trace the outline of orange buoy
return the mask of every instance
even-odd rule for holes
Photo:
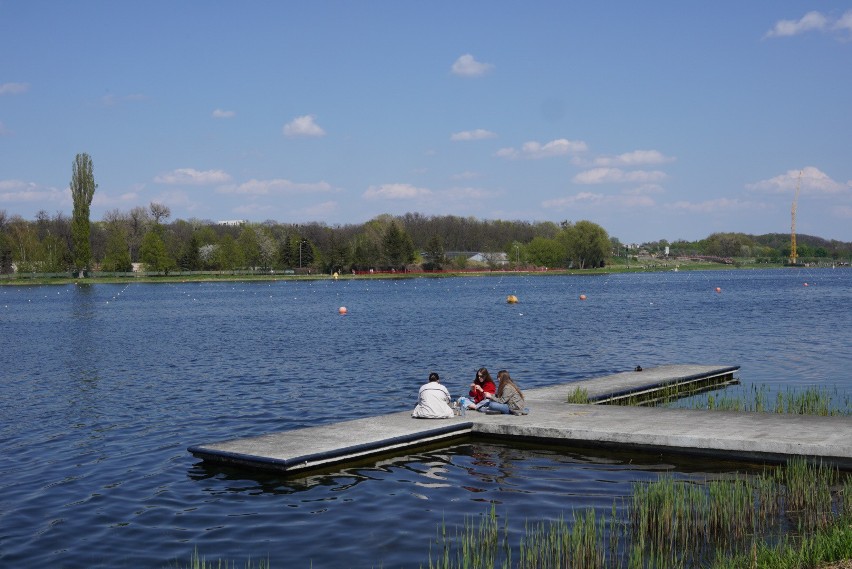
[[[578,296],[581,301],[585,301],[587,297],[586,296],[585,294],[582,294]]]
[[[338,310],[338,311],[340,315],[344,315],[347,314],[347,309],[345,306],[341,306]]]
[[[506,300],[508,304],[513,304],[518,302],[518,298],[514,295],[508,295]]]
[[[805,287],[809,286],[809,285],[806,281],[804,284]]]
[[[716,287],[715,290],[716,293],[721,293],[722,290],[721,287]]]

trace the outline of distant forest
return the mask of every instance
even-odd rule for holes
[[[91,270],[127,272],[137,262],[146,270],[159,272],[251,269],[329,272],[338,271],[433,269],[465,268],[474,252],[486,266],[577,268],[604,266],[616,259],[641,255],[663,256],[668,246],[669,256],[698,256],[753,259],[759,262],[782,262],[790,256],[791,241],[790,234],[715,233],[698,241],[659,241],[626,245],[591,221],[536,222],[481,219],[448,215],[427,216],[416,213],[394,216],[384,214],[364,223],[331,226],[324,223],[284,224],[271,220],[260,223],[239,222],[227,224],[195,219],[170,221],[170,209],[158,203],[125,211],[111,210],[99,221],[91,221]],[[0,210],[0,272],[62,273],[74,269],[71,217],[60,213],[52,216],[41,210],[32,221]],[[808,235],[797,235],[797,250],[800,261],[848,261],[852,256],[852,244]]]

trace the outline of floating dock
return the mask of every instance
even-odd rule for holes
[[[189,452],[205,461],[246,468],[292,473],[325,468],[381,454],[404,452],[412,448],[433,444],[448,444],[462,438],[481,437],[610,449],[674,453],[760,462],[781,463],[795,456],[801,456],[852,471],[852,418],[742,412],[733,412],[608,405],[567,404],[568,396],[578,388],[585,390],[591,402],[602,403],[622,398],[654,396],[654,392],[669,392],[679,384],[703,389],[731,383],[738,366],[667,365],[640,371],[633,371],[524,391],[530,415],[491,415],[469,411],[465,415],[442,420],[412,419],[409,410],[385,415],[189,447]]]

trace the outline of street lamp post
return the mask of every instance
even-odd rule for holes
[[[301,270],[302,266],[302,249],[303,239],[300,238],[299,245],[299,267]]]
[[[520,264],[519,261],[519,245],[515,245],[516,251],[516,264],[519,269]]]

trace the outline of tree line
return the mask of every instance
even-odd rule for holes
[[[670,256],[750,257],[778,262],[789,256],[789,234],[755,236],[739,233],[715,233],[700,241],[659,241],[629,246],[612,237],[602,227],[590,221],[537,222],[477,219],[450,215],[428,216],[413,212],[398,216],[383,214],[364,223],[329,226],[323,223],[285,224],[270,219],[261,223],[224,224],[196,219],[170,221],[171,211],[166,205],[155,202],[125,211],[110,209],[100,221],[90,222],[89,209],[96,187],[91,158],[86,154],[77,154],[72,166],[71,190],[74,207],[70,218],[61,211],[52,216],[42,209],[32,221],[0,210],[0,273],[73,273],[84,276],[88,271],[129,272],[137,262],[146,271],[166,273],[171,271],[290,270],[297,272],[326,272],[465,269],[473,252],[480,254],[482,266],[524,268],[596,268],[620,258],[643,253],[662,256],[667,249]],[[850,259],[852,244],[801,235],[797,239],[800,259]]]

